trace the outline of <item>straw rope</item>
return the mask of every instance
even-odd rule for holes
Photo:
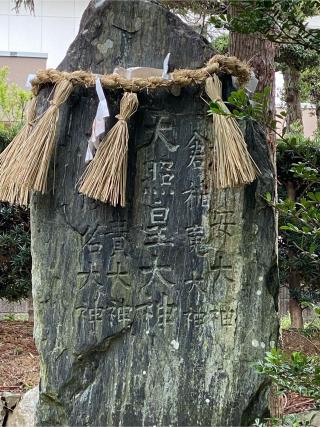
[[[259,169],[248,152],[246,143],[240,128],[236,120],[232,117],[219,114],[212,114],[213,128],[214,145],[213,162],[213,186],[216,188],[223,188],[240,186],[252,182],[260,173]],[[205,89],[207,94],[211,100],[219,104],[226,113],[230,112],[222,100],[222,86],[218,77],[215,75],[206,79]]]
[[[73,89],[72,83],[67,80],[63,80],[56,85],[53,97],[49,107],[41,117],[37,121],[32,131],[26,139],[18,153],[15,157],[15,161],[11,173],[11,178],[16,184],[16,188],[28,187],[29,191],[33,190],[45,194],[47,187],[47,175],[55,144],[55,140],[56,128],[59,117],[59,108],[68,98]]]
[[[29,198],[29,190],[24,184],[18,187],[11,172],[15,166],[16,158],[17,158],[25,145],[29,148],[30,144],[28,137],[32,130],[35,123],[36,115],[37,99],[35,96],[30,102],[27,112],[26,123],[20,131],[12,141],[0,155],[0,200],[27,207]]]
[[[114,74],[100,76],[102,87],[110,89],[124,89],[125,93],[120,104],[120,113],[117,117],[118,121],[101,142],[95,156],[80,179],[80,191],[89,197],[110,203],[115,206],[119,203],[124,207],[126,194],[127,163],[128,143],[129,138],[127,121],[138,108],[137,92],[146,89],[181,87],[206,82],[206,89],[209,97],[221,103],[226,108],[221,99],[221,84],[215,73],[220,72],[231,74],[237,77],[241,85],[250,79],[250,67],[236,58],[216,55],[202,68],[194,70],[184,69],[174,71],[170,76],[171,80],[166,80],[161,77],[156,77],[127,79]],[[0,156],[0,200],[5,200],[11,203],[24,205],[28,203],[30,191],[37,191],[43,194],[47,189],[47,177],[50,163],[54,150],[56,129],[59,118],[59,108],[68,98],[75,86],[91,87],[95,85],[97,76],[91,73],[83,71],[66,72],[50,69],[39,72],[32,82],[34,95],[38,94],[42,86],[49,83],[55,85],[54,95],[49,107],[42,115],[35,119],[36,109],[35,99],[32,103],[28,122],[14,140]],[[213,123],[215,140],[214,185],[219,188],[244,184],[250,182],[257,176],[258,170],[248,152],[240,129],[235,120],[229,117],[213,114]],[[210,77],[213,73],[214,80]]]
[[[80,192],[89,197],[115,206],[119,203],[123,207],[125,206],[126,198],[127,164],[127,159],[129,135],[127,122],[132,115],[137,111],[138,105],[138,99],[135,93],[125,92],[120,102],[120,113],[115,117],[119,120],[111,129],[99,145],[95,156],[88,166],[80,180]]]
[[[240,85],[245,84],[250,78],[250,67],[246,64],[235,57],[228,57],[221,55],[214,55],[203,68],[197,69],[183,69],[177,70],[170,74],[171,80],[165,80],[161,77],[155,77],[127,79],[115,74],[108,74],[99,76],[103,87],[110,89],[121,89],[132,92],[138,92],[144,89],[170,88],[177,85],[183,87],[204,82],[209,75],[214,73],[221,72],[234,75],[238,78]],[[42,85],[50,83],[56,84],[64,80],[70,80],[75,87],[77,85],[87,87],[94,86],[96,81],[96,75],[92,73],[80,70],[72,72],[66,72],[53,69],[40,70],[32,81],[33,93],[37,95]]]

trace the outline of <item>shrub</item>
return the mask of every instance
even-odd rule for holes
[[[287,355],[281,350],[275,348],[266,353],[264,360],[260,361],[255,365],[258,372],[266,375],[271,378],[274,384],[278,385],[280,391],[285,391],[287,390],[298,393],[301,395],[311,397],[317,400],[320,399],[320,358],[317,356],[307,356],[299,352],[292,352],[290,356]]]
[[[11,301],[16,301],[28,297],[31,290],[31,264],[30,241],[29,212],[27,209],[9,206],[8,204],[0,204],[0,298],[5,298]]]
[[[29,213],[28,209],[20,208],[11,206],[6,203],[0,203],[0,298],[5,298],[11,301],[16,301],[29,296],[31,292],[31,265]],[[0,121],[0,153],[9,144],[23,124],[23,117],[27,101],[30,97],[29,93],[8,82],[8,71],[5,67],[0,70]]]

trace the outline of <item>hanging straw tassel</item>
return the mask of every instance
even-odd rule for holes
[[[31,99],[27,112],[26,123],[20,131],[6,148],[6,149],[1,152],[0,157],[0,200],[19,205],[25,206],[28,204],[29,192],[25,186],[18,188],[12,177],[12,170],[13,170],[16,158],[23,149],[24,144],[29,144],[28,137],[32,130],[35,122],[36,116],[37,98],[35,97]]]
[[[213,168],[213,186],[216,188],[223,188],[240,186],[252,182],[260,173],[259,169],[248,152],[246,143],[240,128],[236,120],[232,117],[219,114],[212,114],[213,126],[214,143]],[[207,94],[212,101],[217,103],[226,113],[230,113],[228,109],[222,100],[222,85],[216,74],[206,79],[205,89]]]
[[[47,191],[47,179],[48,171],[55,145],[55,136],[57,124],[59,117],[59,108],[68,98],[73,89],[73,85],[71,81],[63,78],[56,86],[54,93],[53,100],[50,102],[50,106],[37,122],[22,149],[16,158],[13,173],[12,171],[13,179],[17,184],[17,186],[21,188],[25,186],[29,191],[37,191],[43,194]]]
[[[22,143],[26,138],[30,132],[33,126],[34,121],[36,116],[36,110],[37,98],[33,97],[30,101],[30,103],[28,107],[27,112],[26,122],[19,132],[10,143],[0,154],[0,166],[4,160],[7,155],[10,157],[14,157],[17,149],[20,149]]]
[[[100,143],[95,156],[86,169],[83,175],[80,179],[80,192],[91,198],[110,203],[111,205],[116,206],[119,202],[122,207],[125,207],[127,171],[127,163],[128,143],[129,137],[127,121],[136,111],[138,107],[138,99],[135,93],[125,92],[120,103],[120,113],[115,117],[119,120],[112,128]]]

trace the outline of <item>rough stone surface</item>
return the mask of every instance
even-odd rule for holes
[[[113,208],[78,195],[75,185],[84,168],[86,146],[97,104],[94,90],[77,89],[61,112],[55,170],[50,179],[50,195],[33,197],[32,210],[33,287],[35,307],[36,341],[41,357],[41,382],[37,421],[38,425],[116,425],[139,426],[143,425],[216,426],[247,425],[264,411],[266,404],[266,383],[254,370],[251,362],[261,357],[278,335],[275,304],[277,293],[274,213],[263,201],[264,192],[274,193],[274,177],[264,136],[249,123],[244,130],[250,149],[262,172],[262,177],[246,188],[213,192],[209,181],[212,151],[206,105],[201,99],[202,89],[198,87],[184,88],[177,97],[165,90],[139,94],[140,108],[130,123],[128,190],[127,208]],[[172,52],[172,63],[177,67],[199,67],[213,54],[208,43],[174,16],[153,1],[123,1],[103,1],[98,9],[90,5],[83,18],[79,35],[71,46],[60,68],[70,70],[81,68],[100,73],[111,72],[115,66],[143,66],[160,67],[167,52]],[[118,113],[121,92],[106,92],[112,116]],[[224,78],[225,91],[230,90],[230,79]],[[108,128],[115,122],[110,118]]]
[[[0,393],[1,401],[5,403],[5,406],[10,409],[14,408],[21,397],[21,393],[5,392]]]
[[[8,416],[12,411],[21,397],[21,394],[9,392],[1,392],[0,395],[0,426],[4,425],[8,417]]]
[[[2,400],[0,400],[0,425],[2,426],[5,419],[5,417],[7,413],[5,406],[5,402]]]
[[[320,427],[320,411],[312,410],[314,411],[308,411],[300,413],[294,414],[291,415],[297,420],[300,421],[301,425],[304,425],[312,427]]]
[[[36,406],[38,402],[39,398],[39,388],[35,387],[24,394],[13,411],[9,415],[7,420],[6,427],[35,427],[35,420]]]

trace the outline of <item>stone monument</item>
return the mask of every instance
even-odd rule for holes
[[[34,195],[31,208],[32,222],[33,287],[35,307],[35,337],[41,357],[40,401],[37,412],[37,425],[116,426],[166,425],[187,426],[247,425],[265,411],[267,387],[265,380],[255,372],[252,362],[262,357],[277,336],[276,305],[277,289],[276,266],[276,228],[274,211],[263,201],[264,192],[274,193],[274,172],[264,135],[249,122],[244,129],[248,146],[262,173],[259,179],[244,188],[214,191],[210,184],[212,141],[203,87],[195,85],[182,89],[180,94],[165,89],[138,93],[140,108],[130,121],[127,203],[125,208],[115,208],[80,195],[75,185],[85,168],[85,153],[98,100],[94,89],[77,87],[61,110],[54,167],[49,178],[50,193],[44,196]],[[90,3],[83,16],[79,32],[59,68],[68,71],[80,69],[101,73],[111,73],[115,67],[146,66],[160,68],[167,53],[171,51],[171,65],[176,68],[200,68],[214,53],[208,42],[154,0],[104,0]],[[120,91],[105,91],[111,113],[107,128],[111,127],[119,110]],[[225,94],[231,89],[231,77],[222,76]]]

